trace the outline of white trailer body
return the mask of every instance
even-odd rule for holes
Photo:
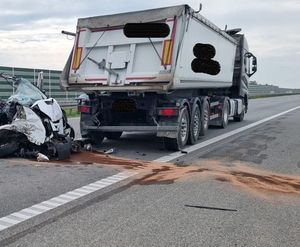
[[[60,84],[63,89],[82,91],[88,94],[79,101],[79,109],[81,113],[81,136],[90,138],[96,142],[102,142],[105,137],[109,139],[119,139],[123,131],[155,131],[162,138],[166,149],[181,150],[187,143],[192,144],[196,143],[199,137],[205,135],[209,125],[227,126],[229,117],[233,117],[234,121],[242,121],[248,108],[248,86],[249,78],[255,73],[257,65],[255,56],[249,52],[247,42],[240,29],[223,31],[202,16],[187,5],[180,5],[171,7],[106,16],[92,17],[78,20],[76,36],[74,46],[61,76]]]
[[[63,81],[66,88],[78,87],[85,91],[90,90],[133,91],[164,91],[188,88],[216,88],[232,86],[232,81],[234,68],[235,54],[237,43],[234,39],[199,14],[193,14],[188,6],[182,5],[173,7],[108,16],[95,17],[78,20],[77,33],[71,64],[71,68]],[[197,43],[210,44],[214,46],[216,50],[215,60],[219,62],[222,71],[216,75],[212,75],[192,72],[191,64],[194,59],[193,48]],[[125,24],[131,22],[155,22],[166,23],[170,29],[169,35],[163,38],[129,38],[124,35],[123,28]],[[111,69],[114,73],[99,68],[95,61],[100,63],[104,58],[106,67]]]

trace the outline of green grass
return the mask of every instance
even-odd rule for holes
[[[77,107],[72,108],[70,107],[66,108],[64,108],[64,110],[66,113],[68,118],[78,117],[80,116],[80,112],[78,111]]]

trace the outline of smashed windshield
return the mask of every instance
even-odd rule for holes
[[[15,82],[14,86],[16,86],[16,90],[14,94],[8,99],[8,102],[16,101],[20,104],[26,106],[30,106],[37,101],[42,99],[46,99],[47,97],[35,86],[30,82],[24,78],[20,78]]]

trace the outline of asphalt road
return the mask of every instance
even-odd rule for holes
[[[300,133],[298,126],[300,119],[300,108],[277,118],[202,149],[188,154],[175,160],[178,165],[183,166],[192,165],[212,169],[215,163],[225,169],[234,169],[237,164],[247,169],[253,168],[257,177],[247,177],[245,185],[242,178],[236,183],[224,177],[189,177],[181,179],[160,179],[153,183],[139,183],[132,179],[113,187],[109,190],[96,192],[90,199],[74,201],[71,206],[67,204],[49,212],[43,221],[42,215],[18,228],[10,228],[4,233],[0,232],[0,246],[213,246],[298,246],[300,239],[300,207],[299,184],[295,187],[296,193],[283,194],[271,190],[274,188],[285,189],[291,178],[283,179],[283,185],[277,180],[271,183],[271,188],[263,188],[268,177],[261,170],[300,176]],[[97,166],[54,164],[39,164],[21,160],[0,160],[0,217],[4,216],[66,192],[119,172],[118,169],[103,165]],[[300,105],[300,95],[251,100],[249,113],[243,123],[231,123],[227,129],[210,129],[208,135],[200,141],[208,140],[214,137]],[[120,141],[105,141],[101,149],[116,148],[118,156],[131,158],[152,160],[168,154],[158,139],[150,135],[125,134]],[[260,185],[259,189],[253,190],[255,184]],[[277,176],[271,178],[282,179],[283,175]]]

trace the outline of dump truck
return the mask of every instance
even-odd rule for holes
[[[222,30],[188,5],[181,5],[155,9],[78,19],[74,45],[61,76],[60,83],[63,90],[74,90],[84,92],[85,96],[81,98],[78,107],[81,113],[80,122],[82,136],[90,138],[97,143],[101,143],[105,137],[109,139],[119,139],[123,132],[154,132],[157,136],[162,138],[165,148],[169,150],[181,150],[187,144],[195,144],[201,136],[205,135],[209,126],[213,125],[225,128],[230,117],[235,121],[242,121],[248,109],[248,90],[249,78],[257,71],[257,61],[255,56],[249,51],[247,41],[240,28],[227,30]]]

